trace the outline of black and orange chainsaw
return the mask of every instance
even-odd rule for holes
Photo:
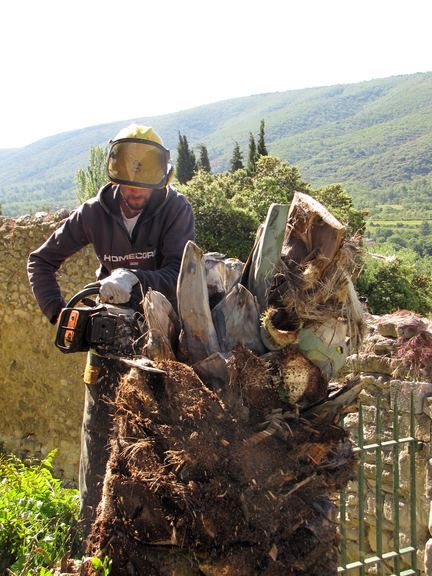
[[[137,344],[143,333],[143,327],[142,316],[132,308],[123,306],[98,303],[89,296],[98,296],[100,286],[96,283],[86,287],[81,291],[72,297],[60,314],[56,336],[55,344],[63,353],[70,353],[86,351],[90,350],[101,356],[133,356],[136,352]]]

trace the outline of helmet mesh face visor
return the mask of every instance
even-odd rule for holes
[[[163,146],[151,141],[131,138],[113,142],[109,151],[108,157],[107,170],[109,179],[114,182],[134,186],[150,188],[160,188],[165,186],[167,181],[167,174],[169,159],[169,152]]]

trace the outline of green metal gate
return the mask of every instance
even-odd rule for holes
[[[417,568],[416,515],[416,461],[417,441],[415,435],[415,419],[413,393],[410,397],[408,437],[400,437],[400,418],[397,395],[393,403],[393,410],[391,439],[383,440],[381,398],[377,396],[375,426],[375,441],[366,445],[364,441],[364,405],[359,405],[357,445],[353,448],[358,458],[358,471],[357,475],[358,491],[358,523],[354,527],[347,516],[347,491],[343,491],[340,496],[339,510],[341,543],[340,544],[340,565],[337,573],[350,576],[372,574],[382,576],[391,574],[405,576],[418,574]],[[373,455],[376,468],[375,488],[376,538],[374,553],[368,552],[366,538],[365,508],[366,494],[365,461],[368,454]],[[409,530],[410,542],[402,547],[400,541],[400,453],[406,446],[409,453]],[[384,456],[390,461],[392,470],[392,492],[393,504],[392,509],[393,543],[392,549],[384,549],[382,536],[384,516],[383,510],[384,496],[382,487],[383,461]],[[358,530],[358,549],[354,558],[352,550],[349,558],[347,551],[347,527]]]

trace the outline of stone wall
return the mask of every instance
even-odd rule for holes
[[[377,443],[377,403],[380,398],[381,441],[393,440],[395,409],[399,429],[398,438],[410,437],[410,408],[413,401],[414,413],[414,436],[418,440],[415,460],[416,476],[416,495],[417,567],[420,573],[432,576],[432,563],[428,558],[432,541],[430,540],[432,483],[431,468],[432,386],[430,380],[428,362],[418,364],[418,372],[415,379],[409,365],[413,362],[405,363],[400,356],[403,346],[410,342],[415,342],[412,351],[420,358],[424,352],[425,338],[432,341],[429,322],[414,315],[401,313],[378,318],[369,317],[369,335],[365,343],[363,351],[349,358],[345,368],[361,379],[363,387],[360,397],[363,416],[363,445]],[[364,494],[365,550],[366,556],[374,556],[377,552],[376,530],[377,520],[376,484],[377,480],[377,452],[373,449],[364,452],[364,466],[365,488]],[[393,481],[394,468],[393,448],[390,446],[382,450],[382,472],[381,476],[383,500],[382,551],[386,553],[395,549],[393,513],[395,504]],[[410,442],[400,444],[397,468],[399,473],[400,548],[411,546],[410,519]],[[348,562],[359,560],[359,484],[356,480],[348,485],[346,498],[347,514],[347,550]],[[358,441],[358,411],[345,416],[345,427],[349,430],[354,442]],[[402,555],[401,570],[409,568],[410,555]],[[384,574],[394,573],[392,560],[385,563]],[[368,575],[378,573],[372,564],[367,571]],[[348,575],[358,574],[358,570],[349,570]]]
[[[26,271],[26,262],[29,253],[43,243],[67,215],[66,211],[50,215],[38,214],[31,218],[27,216],[15,220],[0,217],[0,442],[5,449],[23,455],[43,456],[53,449],[59,449],[55,461],[56,471],[72,484],[77,482],[80,443],[80,427],[83,405],[83,386],[81,376],[85,362],[85,354],[64,355],[54,345],[55,329],[41,313],[29,288]],[[59,274],[59,282],[67,300],[87,283],[94,281],[97,264],[91,248],[87,248],[66,262]]]

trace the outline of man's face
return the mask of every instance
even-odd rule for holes
[[[150,197],[153,189],[135,187],[120,185],[122,200],[123,205],[124,205],[131,210],[137,212],[142,210]]]

